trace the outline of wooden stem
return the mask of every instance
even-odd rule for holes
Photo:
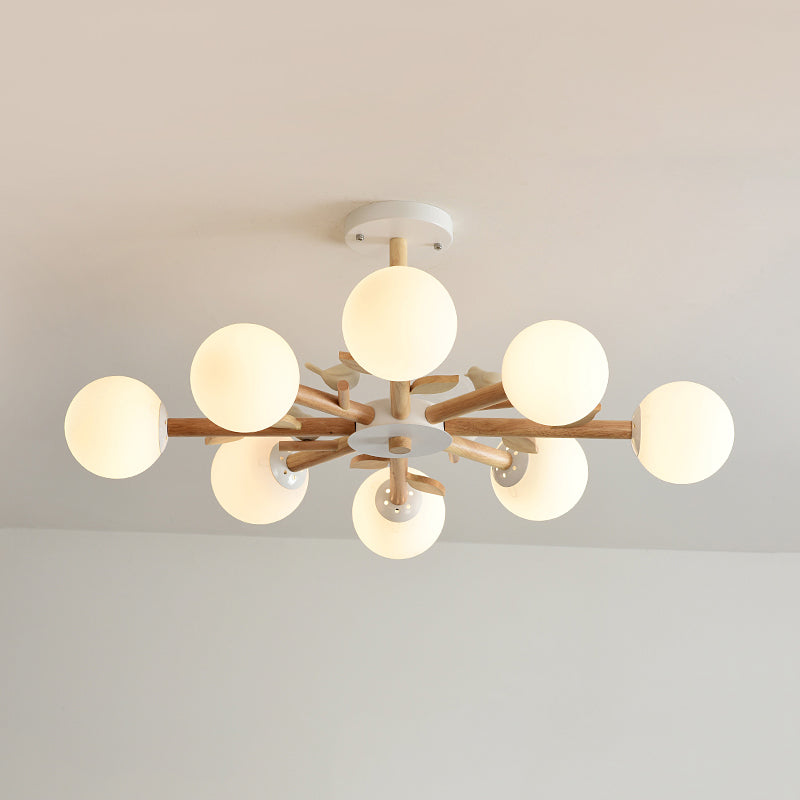
[[[398,506],[406,503],[408,496],[408,485],[407,480],[408,458],[395,458],[390,460],[389,468],[390,474],[390,503]]]
[[[389,451],[393,454],[399,455],[403,455],[411,452],[412,446],[412,441],[410,437],[404,436],[390,436],[388,442]]]
[[[351,401],[349,410],[339,407],[338,396],[317,390],[300,384],[296,400],[297,404],[350,420],[364,424],[369,424],[373,420],[375,413],[374,409],[367,405]]]
[[[512,458],[510,453],[455,435],[451,445],[447,448],[447,452],[458,457],[460,456],[493,467],[507,468],[511,466]]]
[[[301,441],[283,441],[279,442],[279,450],[284,452],[321,451],[336,451],[340,449],[339,440],[329,440]]]
[[[390,381],[390,393],[391,411],[393,418],[401,420],[407,418],[410,412],[410,381]]]
[[[506,400],[506,396],[501,382],[465,394],[427,407],[425,415],[428,421],[433,424],[437,424],[449,419],[469,413]]]
[[[407,266],[408,261],[407,252],[407,242],[405,238],[399,237],[390,238],[389,244],[390,250],[390,266]]]
[[[288,456],[285,463],[288,469],[295,472],[304,470],[322,463],[339,458],[350,453],[354,452],[353,448],[349,447],[347,443],[348,437],[343,437],[337,440],[338,447],[335,451],[298,452]]]
[[[542,425],[526,419],[486,418],[476,418],[463,417],[448,420],[445,424],[445,430],[453,436],[487,436],[491,437],[520,436],[543,438],[628,439],[632,439],[632,423],[628,421],[594,420],[580,425],[566,426],[550,426]]]
[[[338,405],[344,410],[349,410],[351,402],[350,399],[350,386],[347,380],[341,380],[337,382],[338,400]]]
[[[355,423],[347,420],[328,417],[302,417],[298,419],[300,426],[299,430],[291,431],[281,427],[273,427],[253,432],[238,432],[225,429],[204,418],[168,418],[167,427],[168,436],[172,438],[181,437],[205,437],[212,436],[235,437],[284,437],[288,434],[295,435],[336,436],[350,435],[355,432]]]

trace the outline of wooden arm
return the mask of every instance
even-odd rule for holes
[[[407,480],[408,462],[408,458],[395,458],[390,460],[389,466],[390,476],[390,503],[397,506],[405,504],[408,498],[408,484]]]
[[[295,403],[352,421],[368,425],[373,419],[376,411],[370,406],[352,401],[348,409],[340,408],[338,396],[317,390],[300,384]]]
[[[167,432],[169,437],[245,437],[284,437],[288,435],[342,436],[351,434],[355,432],[355,422],[329,417],[302,417],[297,419],[300,424],[299,430],[290,431],[282,427],[272,427],[253,432],[239,432],[227,430],[215,424],[206,418],[168,418],[167,423]]]
[[[429,423],[436,424],[469,413],[506,400],[506,395],[501,382],[431,405],[427,409],[425,415]]]
[[[391,411],[392,415],[395,419],[402,420],[407,418],[410,412],[410,381],[390,381],[390,395]]]
[[[458,436],[454,436],[451,445],[447,448],[447,452],[456,456],[460,456],[492,467],[509,468],[512,462],[512,457],[510,453]]]
[[[286,458],[286,465],[289,470],[294,472],[301,471],[325,462],[339,458],[355,451],[347,444],[348,437],[343,437],[335,441],[338,446],[336,450],[330,451],[326,451],[296,452]]]
[[[445,430],[453,436],[484,436],[491,437],[520,436],[542,438],[632,439],[632,423],[628,421],[594,420],[579,425],[565,426],[550,426],[542,425],[526,419],[498,418],[481,418],[459,417],[445,422]]]

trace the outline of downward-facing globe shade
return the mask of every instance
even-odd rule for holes
[[[295,401],[299,385],[299,367],[294,354],[285,340],[273,330],[256,324],[238,323],[221,328],[207,338],[196,351],[191,367],[190,380],[192,393],[199,408],[211,421],[228,430],[240,432],[254,432],[272,426],[284,416]]]
[[[125,376],[109,376],[91,382],[78,392],[68,407],[64,425],[66,441],[73,456],[87,470],[102,477],[117,479],[131,477],[144,471],[157,460],[167,444],[167,413],[159,397],[144,383]]]
[[[295,487],[288,489],[278,483],[270,465],[270,453],[278,442],[289,439],[246,437],[237,441],[220,445],[212,463],[211,472],[212,489],[217,500],[226,512],[240,521],[251,524],[269,524],[284,519],[297,508],[305,496],[308,485],[308,471],[299,473],[300,479]]]
[[[681,381],[662,385],[646,396],[634,414],[632,446],[640,461],[649,472],[664,481],[679,484],[686,484],[701,481],[716,472],[727,460],[734,442],[734,423],[730,412],[723,400],[711,389],[695,382]]]
[[[421,270],[405,266],[393,266],[371,273],[357,284],[346,301],[342,318],[343,337],[349,351],[359,365],[377,377],[392,381],[413,380],[435,370],[449,354],[456,338],[457,318],[455,306],[446,289],[436,278]]]
[[[416,516],[404,522],[394,522],[381,516],[376,507],[376,492],[389,478],[389,469],[384,469],[371,474],[360,486],[355,495],[352,508],[353,523],[359,539],[375,554],[392,559],[407,559],[418,555],[430,548],[439,537],[445,521],[445,503],[441,496],[423,493],[421,506]],[[410,470],[414,474],[425,475],[417,470]],[[410,488],[409,492],[418,491]]]
[[[574,323],[558,320],[550,320],[537,323],[523,330],[513,339],[504,356],[502,368],[502,383],[508,399],[516,409],[528,418],[541,424],[556,426],[571,424],[587,416],[601,400],[607,387],[609,372],[606,356],[600,343],[589,331]]]
[[[514,486],[504,487],[496,483],[494,469],[490,470],[492,487],[498,499],[512,513],[527,520],[544,521],[559,517],[571,510],[582,497],[588,480],[588,465],[585,453],[575,439],[536,438],[538,453],[528,455],[528,464],[522,479]]]

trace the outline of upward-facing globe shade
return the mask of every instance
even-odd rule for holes
[[[585,453],[575,439],[536,438],[537,454],[528,454],[528,464],[522,479],[514,486],[504,487],[497,483],[494,469],[490,470],[492,487],[498,499],[509,511],[522,518],[534,521],[546,521],[562,516],[575,506],[583,495],[588,479],[588,465]]]
[[[439,537],[445,521],[445,503],[441,496],[423,493],[421,506],[416,516],[404,522],[394,522],[382,516],[376,509],[376,491],[389,479],[389,469],[375,471],[361,485],[355,495],[352,508],[353,523],[358,536],[365,546],[378,555],[392,559],[407,559],[418,555],[430,548]],[[425,475],[417,470],[410,470],[414,474]],[[409,488],[409,492],[417,491]]]
[[[452,349],[457,334],[457,318],[455,306],[446,289],[435,277],[421,270],[405,266],[393,266],[373,272],[358,283],[347,298],[342,317],[343,337],[349,351],[359,365],[377,377],[392,381],[413,380],[435,370],[445,359]]]
[[[299,367],[295,356],[287,342],[273,330],[256,324],[238,323],[221,328],[207,338],[196,351],[191,367],[190,380],[192,393],[199,408],[211,421],[228,430],[240,432],[254,432],[272,426],[286,414],[296,399],[299,385]]]
[[[608,362],[602,346],[590,332],[575,323],[558,320],[550,320],[537,323],[523,330],[513,339],[504,356],[502,367],[502,384],[511,404],[526,417],[538,423],[553,426],[571,424],[587,416],[601,400],[606,390],[609,374]]]
[[[273,448],[281,441],[290,439],[246,437],[237,441],[220,445],[212,463],[211,472],[212,489],[217,500],[226,512],[240,521],[251,524],[269,524],[285,518],[297,508],[305,496],[308,486],[308,471],[298,473],[299,480],[294,488],[286,488],[277,482],[270,466],[270,455]]]
[[[716,472],[727,460],[734,442],[734,425],[731,413],[724,402],[713,390],[694,382],[680,381],[662,385],[647,395],[634,414],[632,446],[640,461],[649,472],[664,481],[679,484],[686,484],[701,481]]]
[[[143,382],[124,376],[109,376],[93,381],[81,389],[72,400],[66,413],[64,427],[67,444],[73,456],[87,470],[102,477],[117,479],[131,477],[144,471],[156,461],[167,445],[167,412],[159,397]]]

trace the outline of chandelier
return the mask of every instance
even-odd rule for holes
[[[602,346],[587,329],[561,319],[537,322],[518,333],[505,351],[500,374],[473,367],[467,372],[475,390],[434,403],[429,397],[455,388],[460,376],[432,374],[452,350],[457,331],[456,307],[443,285],[429,273],[408,265],[408,246],[434,254],[453,243],[452,219],[445,211],[425,203],[378,202],[356,209],[345,220],[345,242],[366,255],[389,254],[389,266],[369,274],[354,287],[344,306],[341,331],[348,350],[339,352],[339,364],[324,370],[308,364],[332,392],[301,385],[298,361],[286,341],[276,332],[259,324],[234,323],[212,333],[196,350],[189,377],[194,398],[205,418],[168,418],[163,402],[148,386],[130,377],[110,376],[91,381],[76,394],[65,415],[65,435],[70,452],[85,469],[104,478],[125,478],[141,473],[156,461],[171,438],[204,437],[207,445],[219,445],[211,466],[211,488],[224,510],[245,524],[277,523],[297,508],[307,492],[311,467],[350,455],[350,467],[371,472],[356,492],[351,513],[357,536],[375,553],[390,558],[409,558],[425,551],[437,540],[446,519],[443,483],[409,466],[409,459],[446,451],[453,462],[462,457],[488,466],[491,486],[503,507],[529,521],[546,521],[563,515],[580,500],[588,479],[588,464],[578,439],[629,440],[641,464],[660,480],[681,484],[702,481],[723,466],[733,446],[734,424],[725,402],[708,387],[689,381],[666,383],[647,394],[629,421],[596,420],[608,380],[608,364]],[[350,397],[363,373],[388,381],[388,395],[364,404]],[[524,418],[468,416],[471,412],[515,408]],[[483,437],[500,440],[498,447],[475,440]],[[324,415],[305,416],[304,407]]]

